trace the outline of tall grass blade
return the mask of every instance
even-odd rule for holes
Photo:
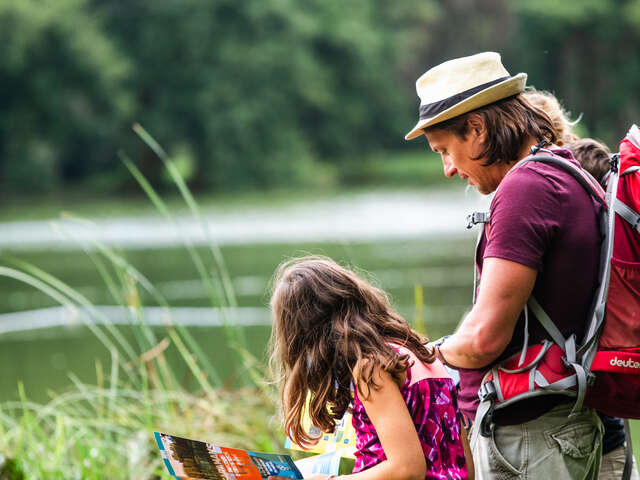
[[[63,305],[71,304],[76,309],[76,304],[84,309],[101,322],[117,342],[120,347],[128,355],[130,360],[135,357],[135,352],[129,343],[123,336],[117,327],[111,323],[109,319],[103,314],[85,297],[72,287],[34,265],[25,261],[10,257],[7,260],[40,281],[44,282],[63,294],[70,300]],[[89,321],[89,327],[94,331],[99,329],[95,323]],[[56,297],[55,300],[59,301]]]
[[[0,275],[17,280],[32,286],[62,305],[74,312],[81,313],[84,312],[75,305],[68,297],[53,288],[35,276],[4,266],[0,266]],[[102,331],[96,324],[90,320],[83,322],[102,343],[112,356],[117,349],[115,345]],[[135,377],[129,374],[130,381],[136,381]],[[65,289],[69,292],[64,293],[73,293],[72,289]],[[80,316],[84,319],[84,314]]]
[[[203,221],[199,207],[187,186],[182,176],[169,156],[159,144],[141,125],[136,123],[133,127],[134,132],[151,148],[162,161],[181,194],[187,205],[205,233],[208,239],[208,243],[211,249],[217,266],[217,270],[225,290],[229,306],[233,307],[237,307],[237,301],[231,280],[222,255],[218,246],[211,235],[208,225]]]
[[[223,326],[228,339],[232,342],[240,343],[243,347],[246,346],[246,339],[244,335],[244,330],[231,322],[229,318],[227,309],[225,307],[225,296],[223,292],[219,292],[214,286],[208,273],[205,265],[197,251],[193,246],[190,240],[181,234],[181,238],[206,289],[209,293],[209,298],[214,309],[219,307],[223,321]],[[124,152],[120,152],[120,157],[122,161],[139,183],[145,192],[156,206],[175,227],[175,222],[169,210],[164,202],[142,174]],[[197,349],[194,343],[189,342],[189,347],[193,349]],[[163,150],[154,141],[154,145],[163,152]],[[218,251],[218,256],[222,259],[222,254]],[[182,230],[176,227],[177,232]],[[223,270],[226,271],[226,269],[223,264]],[[229,278],[228,283],[231,285]]]

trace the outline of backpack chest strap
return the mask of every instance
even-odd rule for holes
[[[623,202],[618,199],[614,203],[614,211],[618,214],[632,226],[632,228],[640,232],[640,215],[628,206]]]

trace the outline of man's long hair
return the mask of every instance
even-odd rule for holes
[[[325,432],[333,432],[352,401],[352,387],[357,387],[359,396],[366,398],[379,387],[374,380],[374,372],[380,369],[388,373],[399,384],[410,364],[410,356],[398,354],[390,344],[407,347],[423,363],[432,363],[436,356],[423,345],[428,341],[414,332],[403,318],[393,310],[385,293],[369,284],[353,272],[324,257],[296,258],[283,263],[276,272],[271,304],[274,322],[270,342],[272,372],[280,386],[285,432],[297,445],[310,446],[318,442],[302,427],[302,418],[306,408],[313,424]]]
[[[461,139],[465,140],[470,127],[468,119],[470,115],[479,115],[484,123],[487,131],[487,135],[482,150],[475,159],[487,158],[484,165],[488,166],[498,162],[507,164],[520,160],[519,156],[525,142],[528,138],[533,137],[537,142],[546,141],[551,144],[557,142],[556,131],[550,117],[542,110],[533,105],[526,99],[525,95],[521,93],[482,107],[464,114],[426,128],[425,132],[440,130],[444,130],[452,132]]]

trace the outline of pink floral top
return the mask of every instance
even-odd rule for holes
[[[414,364],[407,370],[406,380],[400,390],[414,422],[427,464],[425,479],[436,480],[464,480],[468,478],[464,451],[462,445],[459,419],[460,415],[455,394],[455,386],[442,364],[437,360],[432,364],[424,364],[418,360],[412,352],[405,348],[393,346],[400,354],[409,354]],[[356,432],[356,459],[354,473],[367,469],[387,459],[376,431],[367,414],[356,390],[354,391],[352,423]]]

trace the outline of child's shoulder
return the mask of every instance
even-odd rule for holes
[[[442,363],[436,358],[432,364],[424,363],[418,359],[414,353],[409,349],[403,346],[392,344],[392,347],[400,353],[409,355],[413,363],[411,367],[411,377],[410,386],[422,380],[431,378],[436,379],[450,379],[451,377]]]

